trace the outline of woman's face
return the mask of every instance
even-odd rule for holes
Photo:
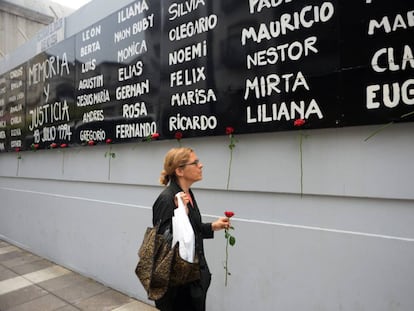
[[[182,175],[181,177],[189,183],[193,183],[197,181],[202,180],[202,170],[203,166],[194,152],[191,152],[188,162],[183,165],[180,167],[182,171]]]

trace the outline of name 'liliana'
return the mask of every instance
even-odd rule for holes
[[[138,1],[131,5],[125,8],[118,12],[118,24],[125,22],[125,21],[138,15],[145,11],[149,10],[149,6],[145,0],[141,0],[143,1]]]
[[[290,103],[282,102],[279,104],[275,103],[269,104],[260,104],[255,107],[249,106],[246,107],[246,119],[248,124],[255,123],[263,123],[275,121],[279,121],[283,120],[288,121],[298,119],[309,119],[312,115],[316,115],[318,119],[322,119],[323,115],[318,104],[315,99],[311,99],[308,105],[305,105],[305,100],[300,100],[298,105],[295,101],[291,101]]]

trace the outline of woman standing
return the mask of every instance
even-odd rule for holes
[[[160,222],[160,233],[171,227],[174,210],[178,205],[175,198],[176,193],[180,193],[184,203],[187,207],[188,214],[195,236],[195,252],[199,259],[200,271],[200,280],[189,283],[181,286],[169,287],[165,295],[160,299],[155,301],[156,307],[162,311],[205,311],[205,304],[207,291],[211,280],[211,275],[204,255],[203,238],[214,238],[214,231],[229,228],[230,224],[228,218],[222,217],[211,223],[203,223],[201,217],[195,198],[190,188],[193,183],[202,179],[202,170],[203,166],[194,151],[190,148],[173,148],[166,154],[164,162],[164,168],[161,174],[160,183],[167,186],[158,197],[153,206],[153,222],[154,226]]]

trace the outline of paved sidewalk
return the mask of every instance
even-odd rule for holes
[[[95,281],[66,269],[53,263],[1,240],[0,241],[0,311],[74,311],[78,310],[93,311],[155,311],[155,308],[107,287]]]

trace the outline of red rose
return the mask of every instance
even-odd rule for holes
[[[111,144],[112,143],[112,139],[111,138],[107,138],[109,139],[106,139],[105,143],[106,141],[106,144]]]
[[[175,135],[175,139],[179,140],[182,139],[183,135],[182,132],[176,132]]]
[[[151,139],[155,139],[154,140],[159,138],[160,137],[159,133],[155,132],[157,133],[153,133],[151,136]]]
[[[294,122],[294,126],[299,127],[303,126],[305,124],[305,120],[303,119],[296,119]]]
[[[20,148],[18,146],[16,149],[15,147],[15,152],[20,152]]]
[[[88,141],[88,145],[91,146],[95,145],[95,142],[93,140],[89,140],[91,141]]]
[[[228,249],[229,245],[234,246],[236,242],[236,238],[230,233],[230,230],[234,230],[234,227],[231,226],[229,227],[226,226],[224,236],[226,240],[226,250],[225,255],[226,255],[224,268],[225,270],[225,286],[227,286],[227,282],[228,276],[232,274],[229,272],[228,259],[228,254],[229,256]],[[232,211],[225,211],[224,213],[225,215],[228,219],[234,216],[236,214]]]
[[[53,149],[57,147],[57,144],[55,143],[51,143],[50,145],[51,146],[49,147]]]
[[[226,127],[226,131],[225,129],[226,135],[230,135],[234,133],[234,128],[232,127]]]
[[[59,146],[62,148],[66,148],[68,145],[65,143],[63,143]]]

